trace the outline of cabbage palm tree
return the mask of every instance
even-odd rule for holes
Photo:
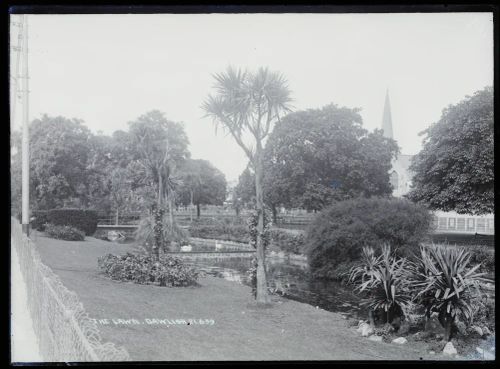
[[[259,219],[256,248],[257,252],[257,288],[256,299],[258,303],[268,304],[270,299],[267,289],[265,262],[265,252],[262,238],[264,227],[264,221],[263,217],[264,207],[262,182],[263,178],[263,145],[274,123],[280,120],[281,115],[290,111],[290,91],[287,85],[287,81],[281,73],[271,71],[267,68],[260,68],[254,73],[228,67],[225,72],[214,74],[216,95],[209,95],[202,106],[207,117],[211,117],[216,127],[220,126],[229,133],[246,154],[255,173],[256,207]]]

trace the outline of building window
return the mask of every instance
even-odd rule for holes
[[[468,218],[467,221],[467,231],[474,231],[475,227],[475,219],[473,218]]]
[[[445,230],[447,227],[447,218],[445,217],[439,217],[438,220],[438,229],[443,230]]]
[[[456,224],[457,222],[457,230],[460,231],[465,231],[466,227],[465,226],[465,219],[463,218],[458,218]]]
[[[448,229],[450,229],[454,230],[456,227],[456,222],[455,218],[449,218],[448,221]]]
[[[396,171],[393,171],[390,175],[390,182],[394,190],[396,190],[398,189],[398,185],[399,177]]]
[[[487,228],[489,232],[493,232],[494,230],[494,219],[488,219],[487,222]]]
[[[437,229],[438,227],[438,217],[436,216],[432,216],[432,229]]]
[[[481,218],[477,219],[477,226],[476,231],[479,232],[485,232],[486,230],[486,220],[483,218],[484,219]]]

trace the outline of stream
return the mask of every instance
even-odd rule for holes
[[[360,298],[352,292],[352,287],[342,285],[339,281],[320,281],[312,278],[305,263],[291,261],[284,258],[267,257],[267,269],[268,285],[274,293],[289,299],[309,304],[328,311],[337,312],[347,317],[363,319],[367,318],[367,313],[360,305]],[[203,260],[192,262],[199,270],[209,275],[223,278],[228,280],[250,286],[247,272],[252,267],[250,258]]]

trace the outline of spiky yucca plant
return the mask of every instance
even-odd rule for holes
[[[425,307],[427,318],[433,312],[437,312],[441,323],[445,329],[445,340],[449,341],[451,337],[451,328],[457,316],[470,324],[472,321],[475,309],[481,302],[481,295],[480,282],[486,280],[482,277],[486,273],[477,273],[480,265],[470,266],[471,254],[466,249],[454,246],[436,245],[429,245],[420,247],[420,255],[412,273],[412,288],[416,293],[414,299]]]
[[[135,232],[135,239],[146,249],[151,252],[155,243],[155,217],[151,213],[146,216],[142,217]],[[185,244],[188,240],[188,234],[174,222],[172,227],[168,219],[168,214],[162,214],[162,220],[163,226],[161,230],[162,233],[161,238],[163,251],[167,251],[168,246],[173,242],[176,242],[180,244]]]
[[[381,253],[377,258],[374,251],[371,247],[363,249],[363,257],[361,265],[352,268],[348,280],[356,285],[355,289],[358,293],[367,292],[365,301],[362,303],[369,307],[371,311],[375,311],[380,310],[386,313],[386,323],[391,323],[397,317],[404,317],[404,312],[408,306],[412,304],[410,294],[409,276],[411,268],[409,268],[410,261],[391,254],[390,245],[384,244],[381,248]]]

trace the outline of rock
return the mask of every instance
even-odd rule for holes
[[[482,331],[481,327],[476,326],[472,326],[472,328],[481,338],[483,335],[483,329]]]
[[[358,327],[357,331],[359,334],[360,332],[363,337],[366,337],[370,336],[373,332],[373,328],[368,324],[364,322]]]
[[[114,242],[115,241],[123,239],[124,237],[120,232],[116,231],[108,231],[107,235],[107,239]]]
[[[482,330],[484,335],[489,335],[487,336],[491,335],[491,332],[488,327],[484,326],[486,327],[483,327]]]
[[[448,355],[455,355],[458,353],[454,346],[452,342],[447,342],[443,350],[443,354]]]
[[[383,341],[383,337],[381,336],[376,335],[372,335],[368,337],[369,340],[377,342],[381,342]]]
[[[399,337],[394,339],[393,338],[392,343],[399,344],[406,344],[408,342],[406,338],[402,337]]]
[[[476,351],[481,355],[482,359],[487,360],[493,360],[495,359],[495,355],[494,354],[487,351],[479,347],[476,347]]]
[[[431,355],[434,355],[435,353],[435,351],[431,351],[433,350],[429,351],[430,356]]]

